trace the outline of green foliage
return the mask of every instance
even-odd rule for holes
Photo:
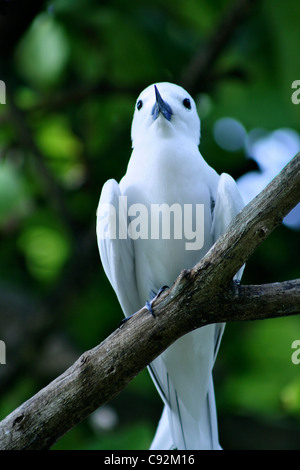
[[[0,161],[0,226],[4,226],[15,217],[20,217],[24,214],[26,214],[26,210],[30,202],[29,196],[24,179],[18,170],[8,161]]]
[[[10,90],[6,105],[0,105],[0,337],[7,344],[7,366],[0,366],[0,408],[3,417],[60,373],[85,350],[93,347],[117,327],[122,315],[119,305],[102,269],[97,249],[95,231],[95,214],[102,185],[109,178],[120,179],[125,172],[131,150],[130,127],[136,97],[143,88],[152,82],[168,80],[179,83],[187,66],[199,51],[208,47],[209,39],[233,2],[227,0],[149,1],[111,2],[53,0],[34,19],[15,46],[12,54],[1,62]],[[199,82],[195,96],[201,118],[202,134],[200,149],[205,159],[219,172],[226,171],[237,177],[252,168],[244,147],[234,152],[225,151],[214,140],[214,124],[218,119],[229,116],[239,121],[248,133],[254,128],[275,129],[288,126],[300,133],[300,107],[291,103],[291,82],[300,78],[298,62],[300,5],[293,0],[278,2],[267,1],[258,3],[247,19],[236,26],[231,38],[207,72],[209,80]],[[276,420],[285,415],[300,427],[300,392],[299,367],[291,362],[291,341],[300,338],[300,321],[296,318],[228,325],[216,367],[216,392],[220,416],[252,414],[259,423],[266,416]],[[94,430],[89,418],[65,436],[54,448],[140,449],[148,447],[154,433],[162,404],[145,370],[112,404],[119,417],[119,424],[109,430]],[[243,283],[275,282],[299,277],[299,231],[280,226],[247,262]],[[48,316],[51,331],[42,329],[39,341],[29,328],[22,337],[23,325],[32,322],[26,312],[40,309]],[[234,449],[236,429],[232,429],[230,444]],[[12,291],[14,300],[6,303],[7,293]],[[55,355],[55,349],[62,340],[63,348]]]
[[[69,53],[69,43],[63,28],[48,14],[45,12],[39,15],[34,21],[27,33],[23,37],[16,54],[19,67],[22,74],[32,86],[43,87],[48,87],[52,85],[57,84],[65,68]]]
[[[57,227],[52,228],[46,225],[37,225],[35,222],[33,225],[23,230],[18,243],[20,249],[24,254],[27,264],[28,269],[31,275],[38,280],[49,282],[50,281],[57,278],[63,265],[68,257],[70,250],[68,240],[62,236]]]

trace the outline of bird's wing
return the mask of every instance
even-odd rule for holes
[[[222,235],[236,215],[242,210],[245,205],[236,183],[234,179],[229,174],[223,173],[219,176],[216,198],[213,213],[213,218],[211,230],[213,237],[215,243],[221,234]],[[225,326],[224,324],[216,324],[215,358],[218,352]],[[234,277],[235,280],[240,281],[243,273],[244,265]]]
[[[222,173],[219,178],[215,206],[213,212],[213,218],[211,231],[213,236],[214,242],[218,239],[220,235],[224,233],[227,228],[234,217],[242,210],[245,205],[235,181],[231,176],[225,173]],[[235,276],[234,279],[239,280],[241,279],[244,268],[243,266]]]
[[[104,270],[117,296],[124,313],[127,316],[135,312],[141,307],[136,285],[134,251],[132,240],[127,234],[128,221],[127,218],[127,212],[122,204],[122,196],[119,185],[114,179],[110,179],[104,185],[101,194],[97,211],[97,229],[96,227],[98,245],[101,259]]]
[[[233,218],[242,210],[245,205],[234,179],[229,175],[225,173],[222,173],[219,178],[216,197],[215,206],[213,212],[213,219],[211,231],[214,237],[215,242],[226,229]]]
[[[220,449],[218,438],[218,431],[212,374],[210,374],[207,384],[207,394],[205,400],[199,404],[198,419],[196,419],[187,408],[171,378],[161,355],[149,365],[149,371],[156,386],[165,404],[164,410],[150,449],[165,449],[174,447],[178,449]],[[212,230],[214,242],[225,231],[231,221],[244,206],[244,204],[235,182],[232,177],[227,174],[223,174],[219,177],[213,213]],[[213,363],[217,355],[224,329],[224,324],[210,325],[211,333],[214,333],[214,340]],[[235,278],[240,280],[242,273],[242,268]],[[209,350],[207,352],[208,361],[210,356]]]

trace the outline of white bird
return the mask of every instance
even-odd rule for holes
[[[192,268],[206,253],[244,205],[234,180],[224,172],[220,177],[205,161],[199,151],[200,135],[200,122],[194,100],[183,88],[174,84],[163,82],[147,87],[137,99],[132,125],[132,152],[126,173],[119,183],[112,179],[105,183],[101,193],[97,214],[97,235],[100,254],[104,270],[117,296],[126,318],[137,311],[157,293],[163,285],[171,286],[181,270]],[[164,402],[164,410],[150,449],[220,449],[212,375],[212,371],[225,324],[203,326],[179,339],[149,365],[150,374]],[[149,215],[156,205],[167,204],[169,208],[181,207],[185,216],[184,205],[190,205],[194,211],[188,213],[197,229],[203,230],[203,244],[196,243],[192,245],[190,236],[176,236],[176,226],[169,237],[151,236],[147,218],[141,216],[142,207],[147,209]],[[197,204],[204,209],[201,228],[196,220],[195,210]],[[128,212],[120,209],[120,196],[126,201]],[[135,221],[135,232],[128,226]],[[108,217],[108,208],[113,208]],[[235,278],[242,276],[240,271]],[[144,222],[145,227],[138,226]]]

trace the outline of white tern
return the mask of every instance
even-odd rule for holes
[[[206,163],[199,151],[200,135],[200,122],[194,100],[182,87],[165,82],[147,87],[137,99],[131,133],[133,149],[126,173],[119,184],[112,178],[103,185],[97,213],[97,238],[103,268],[116,294],[126,318],[137,311],[157,294],[162,286],[171,286],[182,270],[192,268],[207,252],[244,205],[236,184],[232,177],[224,173],[220,175]],[[179,339],[149,365],[149,372],[164,403],[164,409],[150,449],[220,449],[218,431],[212,372],[225,324],[214,324],[197,329]],[[149,219],[154,212],[153,208],[162,210],[162,217],[167,214],[169,224],[178,215],[173,230],[166,231],[164,235],[155,227],[150,228]],[[181,230],[182,226],[187,227],[193,222],[194,232]],[[197,221],[195,207],[202,207]],[[201,240],[197,242],[197,230],[202,230]],[[195,235],[194,246],[191,242],[191,233]],[[169,208],[169,212],[163,212],[163,206]],[[240,278],[242,270],[235,277]],[[175,211],[182,208],[181,214]],[[188,217],[193,220],[182,220]]]

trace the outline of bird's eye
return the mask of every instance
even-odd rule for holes
[[[137,110],[140,110],[142,108],[143,104],[142,100],[139,100],[137,103]]]
[[[185,98],[183,101],[183,105],[186,107],[184,108],[191,109],[191,103],[189,98]]]

